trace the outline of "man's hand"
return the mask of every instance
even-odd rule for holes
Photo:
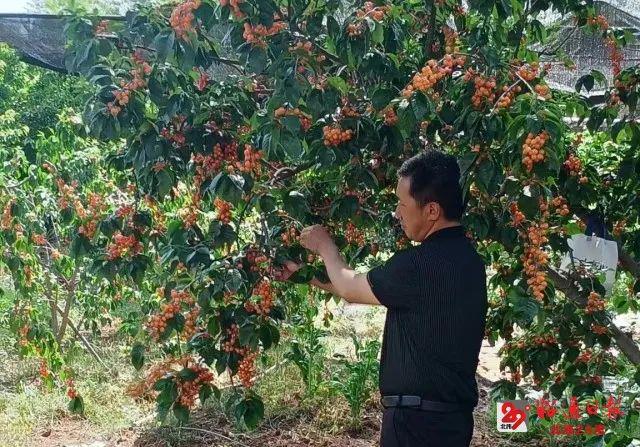
[[[305,248],[315,253],[322,255],[336,247],[335,243],[326,228],[320,225],[313,225],[304,228],[300,235],[300,244]]]
[[[286,260],[282,268],[275,271],[274,278],[277,281],[282,281],[282,282],[286,281],[298,270],[304,265],[302,264],[298,264],[290,260]]]

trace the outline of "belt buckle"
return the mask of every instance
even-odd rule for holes
[[[422,402],[422,398],[419,396],[414,396],[410,395],[408,396],[401,396],[400,399],[399,405],[401,406],[412,407],[420,407]]]
[[[386,396],[381,396],[380,400],[381,404],[385,409],[395,407],[400,405],[401,396],[393,395],[388,395]],[[388,402],[388,405],[385,404],[385,401]]]

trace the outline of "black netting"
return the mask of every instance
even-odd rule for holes
[[[565,90],[574,90],[577,79],[593,70],[598,70],[606,76],[609,86],[611,86],[613,78],[610,54],[605,42],[599,33],[590,33],[576,28],[569,21],[561,30],[558,36],[558,46],[575,64],[575,69],[569,70],[554,58],[547,60],[553,65],[547,79],[553,87]],[[614,0],[610,2],[596,1],[595,5],[597,12],[605,17],[611,27],[617,27],[626,29],[634,35],[636,40],[622,49],[623,59],[621,65],[622,69],[640,64],[640,0]],[[598,85],[592,91],[592,95],[602,94],[605,86]],[[553,44],[549,46],[555,48]]]
[[[65,38],[64,33],[64,17],[57,15],[25,14],[0,14],[0,42],[6,43],[18,51],[26,62],[61,72],[66,72],[64,61]],[[108,17],[112,19],[122,19],[119,17]]]

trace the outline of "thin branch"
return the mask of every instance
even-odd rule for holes
[[[182,430],[193,431],[207,434],[222,438],[232,443],[239,445],[243,447],[250,447],[247,445],[240,441],[227,436],[219,432],[210,430],[200,429],[202,428],[188,427],[182,426],[177,430]]]
[[[538,53],[539,56],[554,55],[555,55],[558,50],[562,47],[575,32],[578,28],[577,26],[572,28],[572,29],[562,41],[552,50],[551,50],[547,48],[543,49],[542,51]]]
[[[75,299],[75,291],[77,283],[77,277],[79,270],[79,264],[77,261],[70,279],[67,283],[67,298],[64,310],[62,314],[62,319],[56,338],[59,344],[61,344],[66,330],[67,325],[69,321],[69,314]]]
[[[67,324],[81,341],[88,351],[105,369],[105,370],[110,371],[110,369],[104,362],[93,346],[91,344],[70,319],[69,319]],[[58,306],[56,306],[58,313],[62,314],[63,310]]]

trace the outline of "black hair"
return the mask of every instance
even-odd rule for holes
[[[455,157],[434,149],[429,149],[403,162],[397,173],[399,177],[408,177],[410,181],[410,195],[423,207],[429,202],[437,202],[443,210],[445,217],[450,220],[460,220],[464,210],[464,206],[460,181],[460,169]]]

